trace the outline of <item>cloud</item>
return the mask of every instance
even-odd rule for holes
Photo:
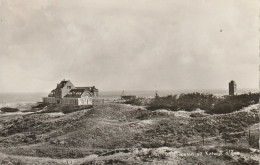
[[[194,1],[179,0],[158,2],[145,0],[137,1],[118,0],[106,1],[102,0],[92,1],[79,1],[75,2],[67,1],[3,1],[1,3],[0,43],[1,59],[0,66],[0,91],[6,92],[25,91],[47,91],[59,81],[64,78],[68,78],[81,85],[95,85],[102,90],[141,89],[154,89],[154,85],[161,89],[214,88],[225,88],[229,80],[235,79],[242,88],[256,88],[258,84],[258,36],[258,1],[232,0],[208,1],[202,0]],[[30,86],[30,88],[21,88],[16,86],[17,81],[22,86]]]

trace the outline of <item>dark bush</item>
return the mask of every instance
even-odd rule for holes
[[[258,103],[259,99],[259,93],[247,93],[249,94],[244,94],[231,96],[227,96],[223,99],[221,99],[217,100],[217,101],[211,109],[207,109],[207,112],[213,114],[220,114],[229,113],[240,110],[241,108],[249,106],[249,105]]]
[[[39,102],[36,106],[32,106],[33,109],[41,109],[49,105],[49,103]]]
[[[62,112],[65,114],[74,112],[86,109],[89,109],[93,107],[92,105],[82,105],[78,106],[74,105],[65,105],[63,106],[55,104],[50,104],[40,113],[47,113]]]
[[[190,111],[194,110],[198,108],[203,109],[207,109],[211,108],[213,104],[216,100],[217,98],[211,94],[193,93],[189,93],[189,94],[173,95],[175,96],[170,95],[165,97],[158,97],[152,100],[148,106],[148,109],[152,110],[159,109],[166,109],[174,111],[183,110]]]
[[[259,134],[255,134],[257,135],[251,135],[250,140],[250,146],[254,148],[259,149]]]
[[[204,117],[204,115],[200,113],[193,113],[189,116],[192,117]]]
[[[144,120],[149,118],[151,115],[149,112],[149,111],[138,110],[137,113],[137,114],[136,118],[140,120]]]
[[[1,110],[3,112],[18,112],[19,110],[20,109],[8,107],[2,107]]]
[[[144,104],[144,98],[132,98],[134,99],[127,100],[124,102],[125,104],[138,105],[139,106]]]
[[[92,105],[88,105],[76,106],[72,105],[68,105],[66,106],[62,106],[61,108],[61,112],[63,112],[65,114],[74,112],[86,109],[89,109],[93,107]]]
[[[163,144],[158,141],[159,142],[152,142],[146,143],[142,143],[142,147],[145,148],[156,148],[163,147]]]
[[[244,164],[249,165],[259,165],[259,161],[255,160],[250,158],[249,160],[248,158],[247,162],[246,160]],[[242,163],[241,162],[241,164],[242,164]]]
[[[251,151],[248,147],[240,145],[233,145],[229,146],[223,146],[223,149],[226,151],[233,150],[235,152],[250,153]]]
[[[57,104],[50,104],[44,109],[45,110],[40,113],[50,113],[61,112],[61,106]]]
[[[232,103],[230,102],[223,102],[225,101],[215,104],[213,108],[209,109],[208,108],[206,112],[209,113],[216,114],[220,114],[229,113],[234,111],[233,108],[234,110]]]
[[[251,93],[231,96],[227,96],[220,98],[218,98],[211,94],[197,93],[188,93],[190,94],[173,95],[175,96],[170,95],[165,97],[157,97],[151,100],[147,107],[149,110],[164,109],[170,110],[173,111],[183,110],[188,111],[192,111],[198,108],[205,110],[206,110],[207,113],[212,114],[224,114],[229,113],[240,110],[241,108],[249,106],[249,105],[258,103],[259,97],[259,93]]]

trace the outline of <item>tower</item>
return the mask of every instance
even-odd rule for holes
[[[231,82],[230,80],[229,87],[229,95],[235,95],[237,91],[237,87],[236,82],[232,80]]]
[[[160,97],[159,96],[157,92],[157,91],[156,89],[155,96],[156,99]]]

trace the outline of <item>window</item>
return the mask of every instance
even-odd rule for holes
[[[67,86],[67,89],[71,89],[71,86]]]

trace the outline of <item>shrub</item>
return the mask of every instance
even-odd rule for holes
[[[150,113],[146,111],[139,110],[139,113],[138,111],[136,119],[143,120],[148,119],[150,117]]]
[[[16,165],[22,165],[27,164],[25,162],[19,159],[12,157],[8,157],[1,159],[0,162],[1,165],[13,165],[11,164]]]
[[[170,110],[173,111],[183,110],[188,111],[192,111],[198,108],[201,109],[206,110],[207,113],[212,114],[224,114],[229,113],[240,110],[241,108],[249,106],[249,105],[257,103],[259,99],[259,93],[252,93],[230,96],[226,96],[223,98],[218,98],[212,95],[213,94],[195,93],[189,93],[187,94],[182,94],[178,96],[176,95],[173,96],[171,95],[163,97],[157,97],[151,100],[147,107],[149,110],[164,109]]]
[[[49,105],[49,103],[40,102],[40,104],[39,102],[36,106],[32,106],[33,109],[41,109]]]
[[[254,135],[252,134],[251,133],[250,142],[250,146],[254,148],[259,149],[259,134]]]
[[[62,112],[65,114],[74,112],[86,109],[89,109],[93,107],[92,105],[82,105],[78,106],[72,105],[67,105],[63,106],[55,104],[50,104],[40,113],[47,113]]]
[[[223,99],[221,100],[217,100],[217,101],[212,108],[207,110],[208,113],[216,114],[220,114],[229,113],[240,110],[241,108],[249,106],[249,105],[258,103],[259,97],[259,93],[247,93],[249,94],[244,94],[231,96],[227,96]]]
[[[232,150],[236,152],[248,153],[252,152],[251,151],[248,147],[240,145],[232,145],[228,146],[223,146],[223,149],[229,151],[227,150]]]
[[[127,100],[124,102],[125,104],[138,105],[138,106],[143,105],[145,101],[144,98],[132,98],[134,99]]]
[[[61,112],[63,112],[65,114],[74,112],[86,109],[89,109],[93,107],[92,105],[88,105],[78,106],[68,105],[66,106],[62,106],[61,108]]]
[[[174,111],[183,110],[190,111],[194,110],[198,108],[203,109],[207,109],[211,108],[212,104],[215,102],[216,98],[216,97],[211,94],[194,93],[190,93],[188,94],[182,94],[178,96],[176,95],[173,96],[171,95],[164,97],[157,97],[151,101],[149,105],[148,104],[148,109],[152,110],[164,108],[162,109],[168,109]]]
[[[61,110],[61,106],[56,104],[50,104],[44,109],[45,110],[40,113],[51,113],[60,112]]]
[[[18,112],[19,110],[20,109],[8,107],[2,107],[1,110],[3,112]]]
[[[159,141],[153,141],[155,142],[142,143],[142,147],[145,148],[156,148],[163,147],[163,144]]]
[[[233,107],[231,103],[229,101],[228,103],[224,102],[219,102],[221,103],[218,103],[215,105],[214,106],[212,109],[208,109],[206,112],[214,114],[218,114],[229,113],[233,111]]]
[[[248,158],[247,162],[246,160],[244,164],[253,165],[259,165],[259,162],[256,160],[250,158],[249,160]],[[242,164],[242,163],[241,162],[241,164]]]
[[[204,117],[204,115],[200,113],[194,113],[190,114],[190,117]]]

